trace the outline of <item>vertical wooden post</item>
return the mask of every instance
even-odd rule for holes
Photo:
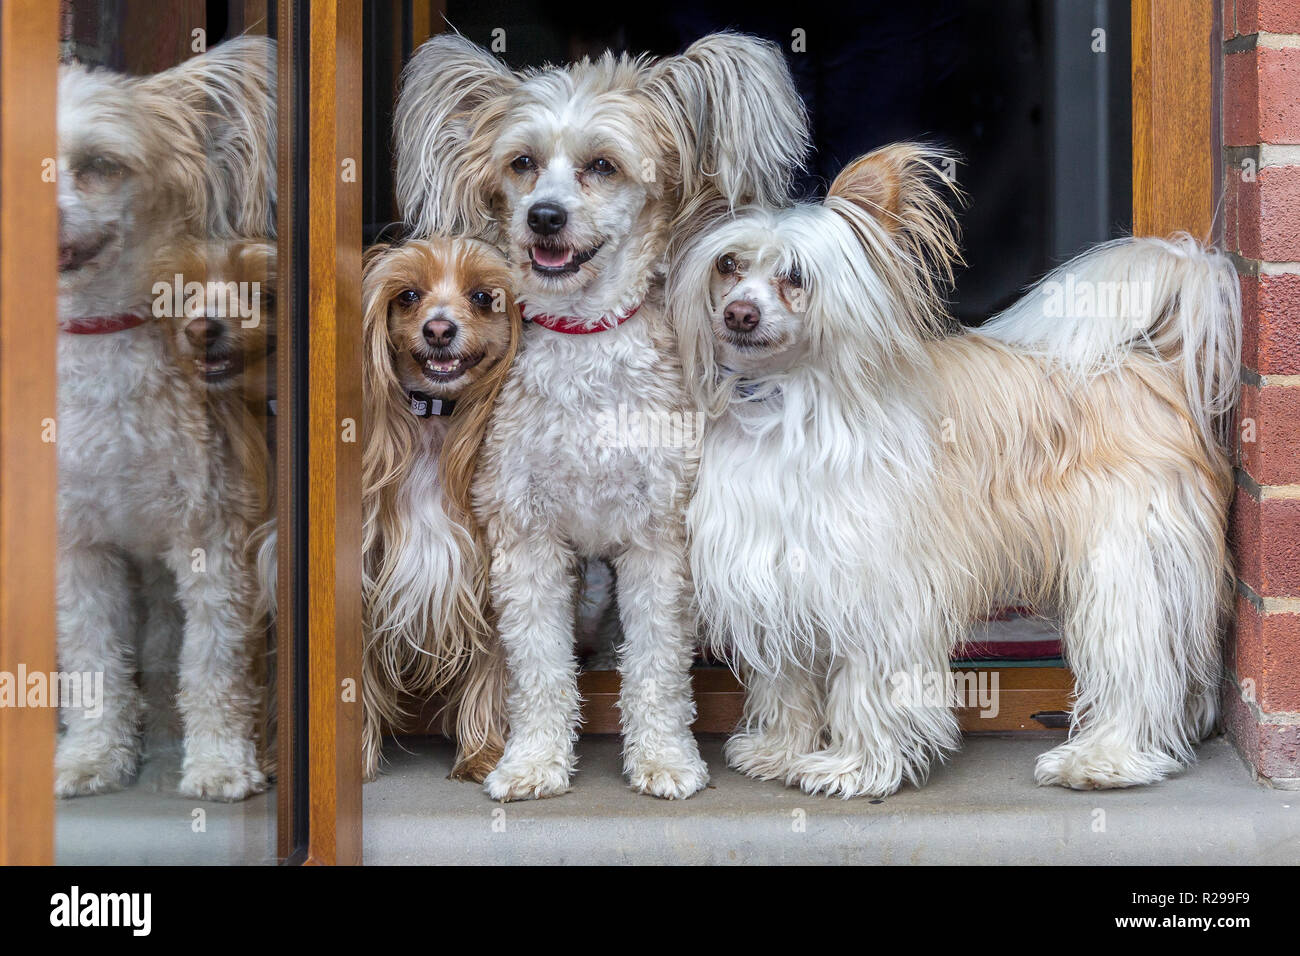
[[[361,863],[361,569],[361,327],[361,117],[362,25],[360,0],[330,0],[311,4],[309,32],[308,255],[308,310],[309,390],[308,435],[309,719],[310,805],[309,862],[326,864]]]
[[[1217,194],[1214,167],[1218,144],[1213,141],[1213,96],[1214,28],[1218,18],[1215,3],[1204,0],[1132,0],[1133,231],[1137,235],[1164,235],[1183,229],[1202,240],[1210,240]]]
[[[55,669],[56,459],[52,431],[56,413],[57,259],[57,206],[52,164],[56,151],[57,26],[60,6],[43,0],[6,0],[0,4],[0,670],[16,678],[20,669],[48,674]],[[53,759],[56,730],[56,707],[0,707],[0,865],[52,864],[54,823]]]

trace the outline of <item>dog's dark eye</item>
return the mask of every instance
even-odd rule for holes
[[[524,173],[533,170],[536,164],[533,158],[527,155],[520,155],[513,160],[510,165],[513,170],[518,173]]]
[[[803,278],[801,270],[796,266],[789,270],[785,277],[787,284],[794,288],[802,288],[803,284]]]
[[[487,290],[477,290],[469,294],[470,301],[477,307],[486,309],[491,307],[493,303],[493,296],[491,292]]]
[[[717,259],[716,268],[719,274],[726,275],[734,273],[737,268],[737,264],[733,256],[726,254]]]
[[[420,293],[412,289],[405,289],[396,296],[395,301],[404,306],[409,306],[418,302],[420,298]]]
[[[82,162],[76,170],[78,175],[100,178],[110,178],[121,174],[126,170],[121,164],[105,156],[94,156]]]
[[[599,175],[603,176],[607,176],[616,172],[616,168],[613,163],[604,157],[594,159],[589,165],[588,168]]]

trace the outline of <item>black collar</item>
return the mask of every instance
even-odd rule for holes
[[[418,391],[408,392],[409,409],[413,415],[422,418],[429,418],[437,416],[450,416],[456,404],[455,400],[441,400]]]

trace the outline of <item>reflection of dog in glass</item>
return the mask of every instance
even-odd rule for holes
[[[266,788],[256,757],[253,726],[259,696],[248,675],[254,589],[245,547],[259,508],[243,479],[251,469],[231,447],[229,435],[210,412],[207,392],[175,360],[171,326],[154,315],[154,285],[161,253],[184,236],[267,234],[274,218],[274,47],[265,39],[243,37],[157,75],[139,78],[69,64],[61,69],[59,84],[59,516],[59,656],[62,669],[104,673],[104,710],[97,720],[69,707],[56,761],[56,791],[66,797],[123,787],[138,766],[141,696],[135,682],[138,618],[133,584],[173,578],[184,619],[177,700],[184,725],[185,753],[179,790],[194,797],[234,800]]]
[[[745,727],[726,747],[730,765],[750,775],[840,796],[883,795],[924,778],[931,762],[958,743],[948,653],[1001,595],[1059,613],[1078,686],[1071,739],[1038,758],[1036,781],[1076,788],[1121,787],[1158,781],[1193,758],[1192,747],[1214,725],[1219,677],[1218,628],[1232,591],[1225,533],[1231,470],[1221,441],[1236,394],[1241,315],[1237,277],[1228,259],[1188,238],[1135,238],[1103,244],[1061,267],[1004,313],[969,334],[948,334],[942,296],[958,251],[937,155],[905,143],[881,149],[845,167],[823,203],[745,210],[704,225],[673,264],[669,295],[689,380],[715,419],[707,426],[696,492],[689,509],[692,569],[710,638],[746,673]]]
[[[471,514],[470,487],[487,421],[518,346],[521,320],[508,288],[509,272],[505,257],[482,241],[441,239],[368,249],[363,282],[363,377],[366,434],[363,455],[363,515],[365,644],[363,662],[363,763],[367,780],[378,774],[382,724],[401,725],[404,694],[423,700],[440,693],[447,697],[447,725],[454,728],[458,756],[451,775],[481,781],[501,756],[506,727],[504,662],[486,604],[486,555]]]

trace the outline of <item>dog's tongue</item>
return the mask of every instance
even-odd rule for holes
[[[550,268],[566,266],[572,258],[572,250],[565,248],[553,249],[537,246],[533,250],[534,261],[539,265]]]

